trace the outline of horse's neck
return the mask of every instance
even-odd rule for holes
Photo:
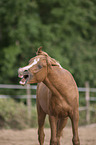
[[[58,72],[56,72],[53,68],[52,70],[50,69],[49,73],[44,81],[44,82],[48,88],[52,91],[52,94],[58,97],[59,97],[59,100],[61,98],[62,100],[62,97],[58,90],[57,91],[57,87],[59,84],[59,80],[58,82],[57,79],[59,76]],[[57,84],[57,83],[58,83],[58,84]]]
[[[49,73],[48,73],[47,77],[51,84],[56,88],[58,88],[58,85],[59,87],[62,81],[61,79],[62,71],[63,67],[62,69],[57,66],[56,68],[55,66],[51,69],[49,69]]]

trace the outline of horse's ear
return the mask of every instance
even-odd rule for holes
[[[37,55],[41,54],[42,50],[42,46],[41,45],[38,49],[38,51],[36,52],[36,56]]]

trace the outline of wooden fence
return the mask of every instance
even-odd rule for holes
[[[26,86],[16,85],[10,85],[0,84],[0,88],[3,89],[26,89],[26,94],[28,95],[20,95],[18,96],[14,95],[13,98],[17,98],[18,100],[18,98],[22,99],[24,98],[28,100],[26,100],[28,108],[28,114],[30,118],[31,110],[31,99],[34,98],[36,99],[36,95],[32,95],[31,93],[31,89],[35,89],[36,91],[37,87],[36,85],[31,85],[27,84]],[[96,112],[96,111],[95,109],[90,107],[90,101],[96,101],[96,97],[92,97],[90,96],[90,92],[92,92],[96,93],[96,88],[90,88],[89,86],[89,82],[86,82],[85,84],[85,88],[80,87],[78,88],[79,92],[84,92],[85,94],[85,100],[86,104],[85,102],[86,105],[82,107],[79,107],[79,111],[84,111],[85,109],[86,113],[86,121],[88,125],[90,122],[90,111],[92,111]],[[10,97],[10,95],[0,95],[0,98],[6,98]],[[11,96],[12,98],[12,95]]]
[[[96,88],[90,88],[89,86],[89,82],[86,82],[85,84],[85,88],[78,88],[79,92],[85,92],[85,102],[86,106],[80,107],[79,106],[79,111],[84,111],[85,109],[86,113],[86,123],[89,124],[90,122],[90,111],[96,112],[96,109],[91,107],[90,102],[90,101],[94,101],[95,102],[96,101],[96,97],[91,97],[90,94],[91,92],[96,93]]]

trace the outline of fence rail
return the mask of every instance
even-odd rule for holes
[[[31,89],[35,89],[36,91],[37,87],[36,85],[28,85],[24,86],[18,85],[0,84],[0,89],[26,89],[27,91],[26,90],[26,95],[6,95],[2,94],[1,93],[0,98],[10,98],[10,97],[18,99],[26,99],[27,101],[27,103],[29,115],[30,117],[31,104],[31,100],[32,98],[36,99],[36,95],[31,95],[30,91]],[[90,101],[96,101],[96,97],[92,97],[90,96],[90,92],[95,93],[96,93],[96,88],[91,88],[89,87],[89,83],[87,82],[86,81],[84,89],[83,87],[78,87],[78,91],[81,92],[85,92],[85,96],[84,100],[86,101],[86,106],[80,107],[79,106],[79,111],[86,111],[86,121],[89,125],[90,121],[90,111],[96,112],[96,109],[95,109],[91,107],[90,106]]]
[[[0,88],[4,89],[8,88],[9,89],[26,89],[27,88],[27,84],[26,86],[17,85],[11,84],[12,85],[8,84],[0,84]],[[78,87],[78,91],[81,92],[86,92],[87,88],[85,87]],[[89,88],[89,91],[92,92],[96,92],[96,88]],[[33,89],[37,89],[37,86],[35,85],[30,85],[30,88]]]
[[[12,84],[14,85],[6,84],[0,84],[0,88],[5,89],[26,89],[27,88],[27,84],[26,86],[16,85]],[[30,85],[30,89],[37,89],[37,86],[35,85]]]
[[[0,98],[10,98],[11,97],[17,99],[27,99],[27,95],[0,95]],[[32,99],[36,99],[36,95],[31,95],[30,98]]]

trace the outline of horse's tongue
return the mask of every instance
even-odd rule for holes
[[[22,78],[20,82],[18,82],[22,85],[25,85],[26,81],[26,79],[24,77],[23,80]]]

